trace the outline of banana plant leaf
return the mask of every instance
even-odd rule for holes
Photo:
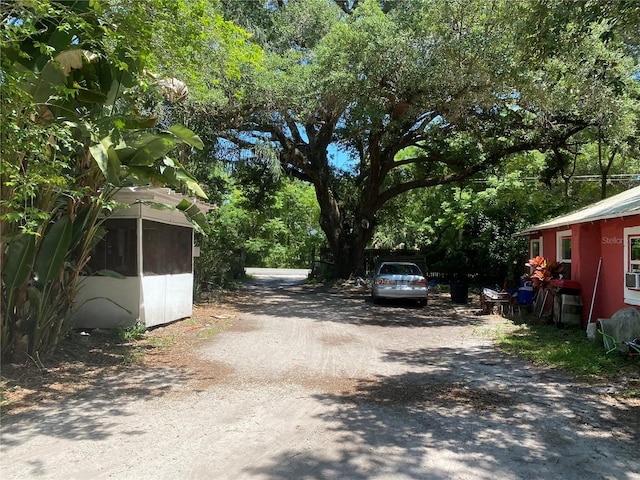
[[[158,115],[151,116],[147,116],[129,115],[124,118],[124,124],[127,129],[139,129],[150,128],[155,127],[158,121]]]
[[[176,207],[178,210],[182,211],[187,219],[194,227],[197,232],[206,235],[208,231],[208,223],[206,217],[196,205],[184,198]]]
[[[143,185],[151,183],[157,185],[162,185],[175,186],[175,183],[173,179],[162,174],[157,168],[153,167],[129,166],[125,166],[124,168],[128,173],[128,180],[137,185]]]
[[[43,239],[36,257],[34,268],[35,279],[38,284],[42,286],[54,279],[61,271],[72,240],[72,222],[69,216],[64,216],[56,222],[46,234]]]
[[[77,100],[82,102],[89,103],[103,104],[107,104],[108,98],[106,94],[100,91],[81,88],[76,88],[77,96],[76,95]]]
[[[115,271],[107,269],[102,269],[97,271],[96,271],[92,274],[96,276],[101,276],[118,279],[124,279],[127,277]]]
[[[193,226],[196,231],[201,234],[206,235],[208,231],[208,223],[206,217],[196,205],[184,198],[178,205],[174,206],[159,202],[143,201],[141,203],[158,210],[170,210],[174,211],[177,210],[182,211],[186,218]]]
[[[189,191],[192,194],[204,199],[208,198],[206,194],[202,189],[195,178],[189,174],[183,166],[178,162],[166,156],[163,162],[166,167],[170,167],[163,170],[164,177],[168,179],[170,184],[175,186],[182,185],[186,186]]]
[[[76,212],[75,218],[73,222],[71,247],[74,248],[78,246],[83,240],[85,236],[87,227],[86,227],[89,214],[91,213],[91,205],[87,205],[82,208]]]
[[[60,67],[54,62],[48,62],[44,67],[40,74],[30,80],[23,88],[32,96],[35,103],[47,103],[50,97],[66,85],[66,76]]]
[[[184,142],[200,150],[204,149],[204,145],[202,141],[199,136],[189,129],[181,125],[174,125],[169,128],[168,130]]]
[[[176,147],[179,142],[173,135],[164,133],[152,133],[144,132],[134,139],[128,139],[126,148],[119,150],[118,154],[122,163],[127,165],[136,166],[152,166],[157,160],[162,158],[174,148]]]
[[[121,165],[119,157],[115,150],[111,141],[110,137],[106,137],[96,144],[90,146],[89,149],[96,163],[109,183],[113,185],[120,185],[120,169]]]
[[[35,236],[23,233],[15,240],[10,243],[7,250],[2,275],[4,279],[5,287],[8,291],[20,287],[27,279],[33,263],[35,247]]]

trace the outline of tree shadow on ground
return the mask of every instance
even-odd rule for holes
[[[326,428],[339,438],[341,447],[337,455],[327,455],[320,451],[288,451],[277,456],[265,467],[246,470],[247,475],[273,479],[305,478],[312,479],[342,478],[363,479],[375,477],[447,479],[454,478],[523,478],[534,479],[565,478],[572,479],[593,478],[593,473],[599,471],[609,478],[632,478],[640,472],[637,463],[638,425],[621,424],[612,408],[587,391],[550,372],[533,370],[516,360],[507,360],[506,366],[490,347],[480,347],[462,353],[443,347],[434,349],[420,349],[407,352],[391,351],[385,353],[386,362],[402,362],[411,367],[434,367],[427,371],[410,371],[406,373],[359,380],[347,391],[335,394],[321,393],[314,396],[319,402],[335,407],[319,416]]]
[[[389,301],[375,305],[365,289],[348,290],[334,289],[323,286],[297,286],[265,288],[267,287],[245,289],[236,299],[234,305],[242,312],[256,313],[255,305],[259,303],[261,315],[292,319],[301,318],[352,324],[386,327],[415,328],[443,326],[479,325],[484,323],[483,319],[474,314],[480,309],[473,301],[467,305],[454,305],[446,294],[432,294],[426,307],[418,307],[414,301]],[[336,309],[336,304],[342,308]]]
[[[114,332],[97,330],[90,335],[82,336],[75,333],[65,340],[50,358],[18,364],[3,364],[2,369],[3,394],[2,421],[2,441],[0,449],[18,445],[27,440],[26,436],[38,432],[48,436],[78,440],[98,440],[120,433],[118,417],[130,415],[126,407],[129,402],[152,400],[184,391],[195,392],[202,391],[211,380],[212,375],[227,375],[223,369],[212,369],[210,363],[203,365],[212,371],[185,369],[171,362],[149,365],[143,360],[149,355],[162,354],[162,348],[157,348],[144,339],[137,341],[121,341]],[[132,431],[126,435],[135,435],[145,433]],[[40,412],[45,407],[46,416]]]
[[[275,480],[295,478],[316,479],[366,479],[374,477],[447,479],[456,478],[492,479],[496,478],[573,479],[591,478],[596,471],[609,478],[632,479],[640,473],[636,460],[640,426],[637,412],[625,411],[626,406],[613,404],[560,374],[543,368],[537,368],[498,352],[491,344],[468,345],[456,338],[447,338],[437,347],[382,351],[382,361],[407,366],[405,373],[357,379],[342,391],[315,393],[313,398],[327,406],[327,412],[316,417],[341,445],[337,453],[293,449],[274,456],[265,466],[245,469],[246,475]],[[245,304],[240,303],[239,308],[256,314],[294,319],[298,317],[377,328],[416,328],[480,326],[487,320],[475,314],[479,305],[454,305],[443,295],[435,297],[425,309],[394,303],[373,306],[365,293],[325,290],[309,291],[301,287],[278,288],[277,294],[255,291]],[[260,313],[255,310],[255,303],[261,304]],[[335,311],[336,301],[344,307]]]

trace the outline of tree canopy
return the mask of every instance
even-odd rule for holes
[[[105,233],[102,223],[119,205],[112,198],[121,187],[136,185],[167,185],[201,197],[206,193],[180,161],[192,149],[203,149],[202,140],[185,126],[168,123],[161,107],[170,108],[189,94],[185,83],[171,75],[189,60],[207,80],[206,99],[221,104],[237,90],[238,70],[253,61],[258,48],[247,43],[247,34],[214,13],[209,2],[162,0],[142,2],[123,0],[97,1],[93,0],[59,1],[18,0],[0,3],[2,21],[0,86],[2,90],[0,189],[0,212],[2,289],[0,328],[3,359],[24,353],[35,356],[49,352],[69,330],[74,299],[94,246]],[[203,215],[186,200],[177,206],[204,227]]]
[[[253,33],[265,52],[264,67],[245,87],[251,92],[238,110],[236,127],[225,135],[245,158],[252,157],[256,161],[277,159],[285,173],[313,184],[320,207],[320,223],[333,254],[338,276],[350,276],[361,263],[363,250],[373,236],[381,208],[396,196],[415,189],[456,182],[495,170],[521,151],[556,152],[550,158],[561,158],[577,134],[597,128],[613,132],[638,114],[637,33],[632,26],[639,9],[625,2],[572,1],[568,2],[485,0],[388,2],[371,0],[354,1],[292,0],[265,3],[249,2],[225,2],[227,15]],[[348,159],[347,165],[339,169],[331,159],[333,151]],[[267,148],[276,152],[270,157],[259,154]]]

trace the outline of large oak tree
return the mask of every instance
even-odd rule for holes
[[[285,0],[276,2],[227,3],[227,14],[253,33],[266,52],[265,65],[247,88],[245,107],[236,113],[237,124],[227,135],[246,162],[277,161],[288,175],[313,183],[321,210],[320,223],[334,257],[336,276],[347,277],[360,267],[365,247],[374,235],[379,210],[390,200],[413,189],[455,182],[492,170],[517,153],[530,150],[559,151],[577,132],[612,121],[629,105],[629,92],[637,86],[637,60],[628,48],[632,39],[626,18],[639,13],[624,2],[569,1],[565,2],[484,0],[374,1]],[[336,158],[349,160],[342,168],[337,167]],[[264,155],[270,147],[276,155]]]

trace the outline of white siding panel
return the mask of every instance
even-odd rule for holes
[[[155,275],[142,277],[141,313],[141,319],[147,327],[155,326],[191,316],[192,309],[193,274],[166,275]]]
[[[74,325],[78,328],[114,328],[120,326],[134,325],[139,318],[139,302],[140,296],[139,277],[127,277],[123,279],[117,279],[99,276],[84,278],[75,303],[77,309],[73,316]]]

